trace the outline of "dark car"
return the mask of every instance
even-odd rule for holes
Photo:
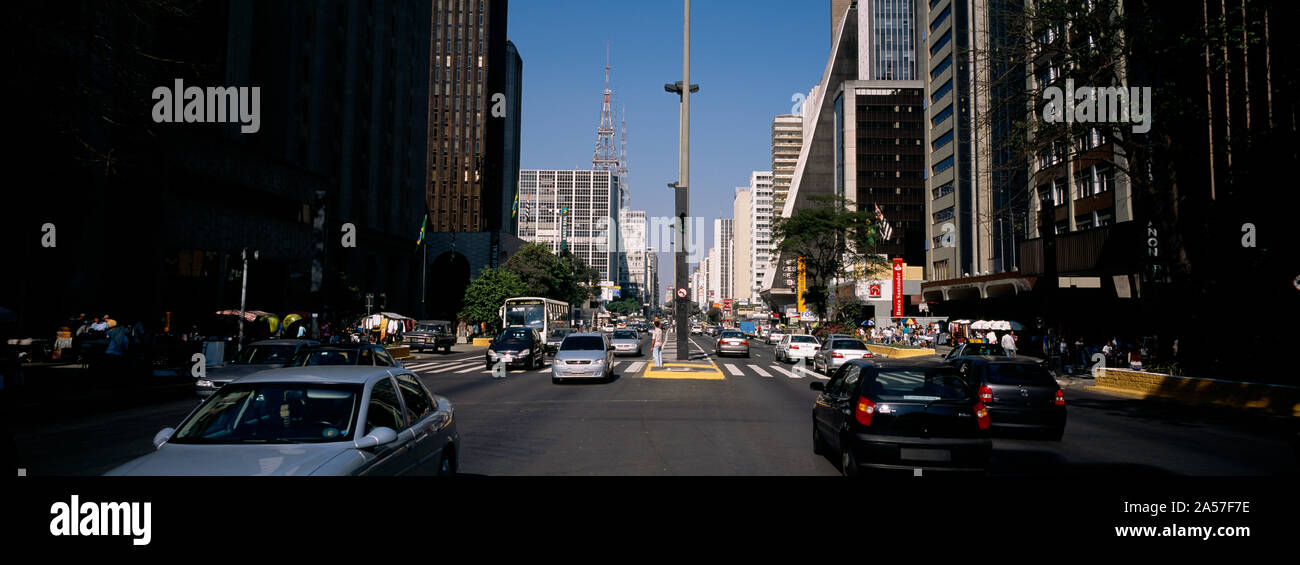
[[[982,401],[990,412],[991,424],[994,430],[1020,430],[1038,432],[1058,441],[1063,437],[1067,414],[1063,390],[1055,379],[1039,361],[1028,359],[991,356],[969,356],[956,359],[953,363],[969,384],[976,389]]]
[[[488,370],[492,369],[493,365],[498,362],[504,362],[507,367],[516,366],[523,366],[530,369],[541,368],[545,362],[546,346],[545,341],[538,330],[524,326],[512,326],[503,331],[492,343],[485,354],[485,364]]]
[[[903,470],[922,469],[983,472],[991,451],[989,412],[975,392],[954,368],[937,360],[900,359],[879,361],[853,360],[846,362],[827,382],[813,381],[809,387],[820,392],[812,411],[814,452],[820,454],[829,450],[839,454],[841,470],[846,475],[857,475],[862,467]]]
[[[291,362],[298,352],[319,344],[315,341],[295,339],[279,339],[258,341],[247,345],[231,363],[222,366],[207,368],[205,378],[195,380],[196,394],[202,398],[210,397],[214,392],[237,378],[253,374],[257,372],[284,367]]]
[[[436,351],[441,349],[450,354],[456,341],[451,322],[438,320],[424,320],[417,322],[413,330],[404,334],[404,342],[413,352],[428,349]]]
[[[395,360],[383,346],[376,344],[334,344],[312,346],[301,349],[285,367],[326,366],[362,366],[403,367],[400,361]]]
[[[951,362],[959,357],[970,356],[997,356],[1010,357],[1007,353],[999,344],[991,343],[973,343],[967,342],[956,346],[945,356],[945,360]]]

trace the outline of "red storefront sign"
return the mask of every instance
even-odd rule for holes
[[[893,260],[893,317],[904,317],[903,273],[903,261],[900,257]]]

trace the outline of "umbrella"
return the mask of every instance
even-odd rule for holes
[[[978,330],[989,329],[990,322],[983,320],[979,320],[981,321],[977,321],[970,325],[970,328]]]
[[[972,322],[969,320],[963,319],[961,320],[957,320],[949,322],[951,324],[960,324],[962,325],[969,324]]]
[[[246,310],[244,313],[244,319],[249,322],[253,322],[262,317],[269,316],[273,316],[273,314],[264,311],[252,310]],[[234,309],[229,309],[216,312],[216,315],[223,316],[233,316],[238,317],[240,314],[240,310]]]
[[[273,333],[277,332],[279,328],[280,320],[278,317],[272,314],[268,314],[258,317],[256,321],[265,321],[268,325],[269,330]]]
[[[303,320],[303,316],[298,313],[291,313],[283,318],[282,322],[286,327],[290,326],[299,321]]]
[[[1012,321],[994,321],[989,324],[990,329],[1005,331],[1008,330],[1014,330],[1019,331],[1025,329],[1022,324]]]

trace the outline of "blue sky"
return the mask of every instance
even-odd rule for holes
[[[555,0],[515,0],[509,4],[509,35],[524,61],[521,164],[524,169],[590,169],[600,117],[607,40],[610,46],[611,81],[617,113],[626,108],[631,208],[646,210],[650,216],[673,216],[672,192],[665,185],[677,179],[679,104],[676,96],[663,91],[663,84],[681,80],[683,4],[680,0],[623,1]],[[706,217],[706,240],[711,246],[713,218],[730,218],[735,188],[748,185],[751,171],[770,169],[770,128],[773,117],[791,112],[793,94],[806,93],[820,80],[830,49],[829,0],[695,0],[692,4],[692,81],[702,89],[691,98],[691,214]],[[671,254],[660,254],[660,292],[673,282]]]

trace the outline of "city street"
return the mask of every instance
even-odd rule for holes
[[[511,370],[505,379],[495,379],[483,366],[483,349],[458,344],[452,354],[424,353],[403,362],[436,393],[451,399],[462,440],[460,473],[471,475],[701,475],[832,476],[840,474],[833,459],[811,453],[810,414],[817,393],[809,389],[809,381],[827,378],[774,360],[772,346],[751,340],[751,358],[715,357],[709,336],[691,336],[693,361],[716,363],[723,378],[714,380],[645,378],[652,357],[648,337],[643,335],[645,355],[617,357],[613,382],[551,384],[549,370]],[[1260,418],[1086,392],[1086,379],[1064,379],[1069,418],[1063,441],[995,437],[990,476],[1071,476],[1179,474],[1205,476],[1248,476],[1296,473],[1297,461],[1278,424]],[[183,391],[155,402],[83,415],[38,407],[26,409],[14,433],[28,475],[97,475],[152,450],[150,440],[160,428],[177,425],[198,402]],[[665,363],[675,362],[675,336],[669,334]]]

